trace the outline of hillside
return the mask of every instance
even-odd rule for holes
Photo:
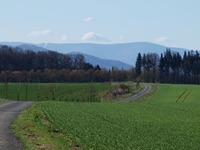
[[[20,47],[24,49],[30,49],[38,51],[39,50],[52,50],[64,53],[78,52],[81,53],[97,57],[104,59],[113,60],[117,60],[123,62],[127,64],[134,65],[135,63],[136,58],[139,52],[142,53],[155,52],[159,54],[164,52],[168,47],[156,44],[145,42],[135,42],[129,43],[109,44],[101,44],[81,43],[48,43],[34,44],[30,44],[18,42],[2,42],[1,45],[6,44],[4,45],[16,46]],[[170,49],[173,51],[177,51],[181,54],[187,49],[181,48],[175,48],[171,47]],[[116,67],[121,68],[121,65]],[[107,61],[106,64],[108,63]]]
[[[128,64],[120,61],[118,60],[114,60],[104,59],[97,57],[91,55],[85,54],[82,53],[82,54],[85,58],[86,62],[92,64],[94,66],[98,65],[102,68],[108,69],[112,69],[112,67],[115,67],[119,69],[130,69],[131,67],[132,66]]]
[[[165,46],[155,44],[146,42],[132,42],[134,43],[130,43],[110,44],[96,44],[84,43],[64,44],[56,44],[52,43],[44,44],[40,44],[37,46],[43,47],[47,49],[54,50],[65,53],[74,52],[79,52],[98,57],[105,59],[119,60],[128,64],[134,65],[138,53],[141,52],[139,53],[155,52],[159,54],[164,52],[165,51],[167,47]],[[181,48],[171,48],[171,50],[180,52],[182,55],[185,49]]]
[[[25,50],[33,50],[37,52],[38,51],[44,51],[48,50],[48,49],[41,47],[31,44],[23,44],[16,46]]]

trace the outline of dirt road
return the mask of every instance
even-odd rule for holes
[[[140,92],[132,96],[122,100],[117,101],[119,102],[129,102],[134,100],[140,97],[149,92],[152,88],[152,86],[146,84],[144,89]]]
[[[23,145],[19,141],[14,135],[11,129],[10,125],[13,120],[19,115],[20,111],[27,108],[28,107],[34,103],[32,102],[24,102],[10,101],[12,102],[8,102],[1,104],[0,105],[0,150],[21,150],[23,149]]]

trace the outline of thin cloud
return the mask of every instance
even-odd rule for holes
[[[120,39],[121,41],[125,39],[126,38],[122,35],[120,35],[119,37],[119,41]]]
[[[70,38],[66,35],[62,35],[61,37],[61,41],[65,42],[70,40]]]
[[[165,43],[172,42],[172,40],[170,38],[166,37],[160,37],[156,39],[156,42],[161,43]]]
[[[103,36],[99,34],[97,34],[93,32],[89,32],[87,33],[86,33],[83,35],[81,40],[85,41],[89,41],[104,42],[109,42],[110,40]]]
[[[28,34],[29,37],[35,37],[47,35],[51,34],[51,32],[48,28],[47,30],[43,30],[33,31]]]
[[[90,22],[92,22],[94,19],[91,17],[87,17],[86,19],[85,17],[83,21],[87,23]]]

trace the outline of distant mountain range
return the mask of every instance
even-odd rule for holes
[[[113,68],[110,66],[113,66],[121,69],[122,68],[126,69],[131,67],[130,66],[130,65],[134,65],[138,54],[140,52],[141,54],[151,52],[155,52],[159,54],[163,53],[168,47],[151,43],[145,42],[122,43],[118,44],[102,44],[80,43],[73,43],[69,44],[55,43],[48,43],[36,44],[17,42],[1,42],[0,45],[4,45],[17,46],[24,49],[29,49],[37,51],[50,50],[59,51],[57,52],[66,53],[76,52],[81,53],[85,56],[86,60],[86,62],[88,62],[94,65],[97,64],[108,69]],[[172,51],[176,51],[182,54],[187,49],[169,47]]]
[[[131,43],[111,44],[98,44],[80,43],[68,44],[55,44],[51,43],[45,44],[40,44],[37,46],[42,47],[48,49],[54,50],[65,53],[74,52],[79,52],[90,55],[106,59],[118,60],[124,62],[128,64],[134,65],[136,60],[136,58],[139,52],[143,54],[144,53],[151,52],[155,52],[159,54],[164,52],[165,51],[167,47],[165,46],[155,44],[146,42],[135,42]],[[181,54],[183,53],[185,49],[181,48],[170,48],[171,50],[180,52]]]
[[[94,66],[98,65],[102,68],[108,69],[112,69],[112,67],[115,67],[119,69],[130,69],[132,66],[126,63],[116,60],[103,59],[101,58],[86,54],[80,53],[81,54],[85,57],[86,62],[92,64]]]

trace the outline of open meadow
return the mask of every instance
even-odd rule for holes
[[[129,103],[104,103],[91,103],[87,102],[83,103],[52,101],[48,101],[37,103],[31,108],[22,113],[22,114],[14,124],[13,126],[17,135],[21,137],[25,144],[27,149],[34,146],[39,149],[40,147],[66,149],[121,149],[172,149],[200,149],[200,108],[199,95],[200,85],[177,85],[163,84],[161,85],[153,85],[153,89],[148,96],[145,96],[136,101]],[[49,138],[52,137],[52,139],[45,140],[45,135]],[[41,126],[41,130],[37,128]],[[54,145],[50,143],[55,142]],[[44,139],[41,140],[40,137]]]

